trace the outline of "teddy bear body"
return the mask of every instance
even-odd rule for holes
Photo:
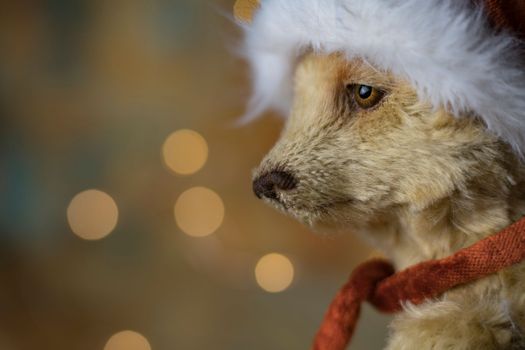
[[[319,55],[312,53],[303,57],[295,72],[294,104],[281,139],[263,161],[254,178],[259,179],[276,172],[284,173],[294,178],[294,188],[284,188],[274,180],[273,195],[261,194],[267,202],[320,231],[353,231],[383,251],[399,270],[423,261],[448,256],[511,224],[525,214],[525,169],[507,146],[485,130],[483,123],[471,118],[455,118],[442,109],[436,110],[421,101],[407,82],[390,74],[380,72],[359,60],[349,61],[340,55]],[[388,350],[451,349],[524,349],[525,305],[525,264],[520,264],[477,282],[449,291],[441,297],[418,306],[408,305],[392,324]],[[355,104],[349,87],[364,83],[381,88],[385,96],[376,106],[366,110]]]
[[[364,1],[344,0],[239,0],[235,10],[245,25],[245,55],[251,64],[254,90],[247,118],[253,117],[269,107],[288,115],[286,125],[279,141],[264,159],[254,175],[254,193],[270,204],[320,232],[354,232],[383,252],[399,270],[426,260],[443,258],[507,227],[525,215],[525,66],[522,56],[525,8],[521,0],[370,0]],[[437,298],[416,306],[408,304],[392,323],[387,350],[424,350],[525,349],[525,263],[520,263],[478,281],[452,289]]]

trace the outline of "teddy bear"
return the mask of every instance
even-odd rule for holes
[[[525,216],[525,62],[524,57],[525,1],[517,0],[238,0],[235,9],[244,31],[243,53],[251,67],[253,90],[245,120],[253,119],[267,109],[273,109],[287,117],[282,136],[254,173],[253,188],[256,195],[270,205],[308,225],[315,231],[351,231],[382,251],[398,271],[428,260],[444,258],[497,232]],[[424,350],[525,349],[525,263],[519,263],[415,305],[407,303],[391,324],[386,350]]]

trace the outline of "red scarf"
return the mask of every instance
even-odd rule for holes
[[[314,341],[313,350],[344,350],[350,342],[359,316],[361,303],[366,300],[381,311],[391,313],[401,311],[403,303],[408,302],[419,304],[429,298],[437,297],[453,287],[460,286],[497,272],[504,268],[517,264],[525,259],[525,217],[498,233],[482,240],[471,246],[443,259],[423,262],[396,273],[392,265],[388,261],[376,259],[363,263],[354,270],[349,280],[338,293],[332,302]]]

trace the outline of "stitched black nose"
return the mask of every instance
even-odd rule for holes
[[[283,171],[271,171],[260,176],[253,181],[253,190],[256,196],[259,198],[265,197],[269,199],[277,199],[277,195],[276,190],[290,190],[294,189],[297,185],[297,181],[293,175],[287,172]]]

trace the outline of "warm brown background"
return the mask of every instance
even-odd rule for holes
[[[241,35],[229,19],[233,1],[173,0],[49,0],[1,1],[0,15],[0,350],[103,349],[110,335],[129,328],[147,337],[152,349],[255,349],[307,349],[328,303],[355,264],[369,256],[369,249],[350,234],[338,237],[319,236],[256,200],[251,191],[251,171],[276,140],[283,122],[269,115],[243,128],[231,126],[243,110],[249,86],[244,63],[234,55]],[[117,228],[103,240],[87,241],[73,235],[66,218],[66,209],[75,194],[94,187],[110,194],[120,208]],[[176,226],[172,210],[179,195],[192,186],[206,186],[220,195],[226,208],[222,226],[211,236],[200,238],[188,237]],[[203,169],[191,176],[176,176],[164,166],[160,151],[166,137],[178,129],[192,129],[203,135],[209,145],[209,158]],[[273,251],[288,256],[295,267],[295,281],[286,291],[275,294],[265,292],[255,283],[254,267],[260,257]],[[386,320],[367,310],[364,322],[359,326],[353,349],[380,349],[386,333]]]

